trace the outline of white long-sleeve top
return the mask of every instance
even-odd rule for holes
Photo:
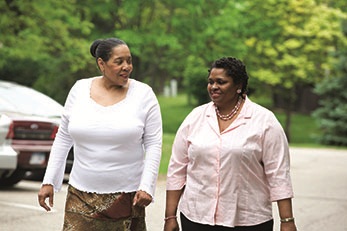
[[[130,192],[141,190],[145,191],[153,197],[160,163],[162,139],[162,122],[159,104],[155,95],[151,88],[147,85],[131,78],[126,98],[111,106],[101,106],[90,97],[91,84],[94,78],[101,78],[95,77],[77,81],[70,91],[65,104],[60,126],[52,147],[48,164],[43,184],[53,184],[55,191],[61,190],[66,160],[68,152],[73,144],[74,150],[74,163],[70,175],[69,184],[82,191],[99,193]]]

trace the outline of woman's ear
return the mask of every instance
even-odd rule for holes
[[[103,72],[104,70],[103,65],[104,67],[104,61],[100,58],[98,58],[97,61],[98,68]]]

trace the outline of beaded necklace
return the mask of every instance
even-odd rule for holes
[[[215,104],[215,110],[218,117],[222,120],[226,121],[231,119],[235,116],[238,111],[243,100],[242,101],[242,97],[239,97],[239,98],[235,106],[232,111],[228,114],[225,115],[221,115],[219,110],[217,106]]]

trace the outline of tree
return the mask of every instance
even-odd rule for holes
[[[321,95],[320,106],[313,114],[317,120],[322,131],[322,135],[319,139],[320,142],[324,144],[342,146],[347,146],[347,93],[345,90],[347,87],[347,70],[346,68],[347,56],[343,56],[345,57],[341,57],[341,61],[345,67],[343,71],[344,75],[333,77],[328,77],[316,86],[316,93]]]
[[[339,60],[332,74],[327,74],[323,81],[316,86],[316,93],[320,96],[320,107],[312,115],[317,119],[319,127],[321,128],[323,133],[319,140],[319,141],[324,144],[342,146],[347,146],[347,91],[345,90],[347,87],[347,53],[346,49],[340,49],[337,53]],[[347,35],[347,27],[344,26],[345,37]],[[347,21],[343,22],[347,25]]]
[[[261,81],[274,87],[274,92],[281,95],[287,101],[287,107],[285,108],[286,118],[284,129],[290,141],[290,136],[291,116],[293,109],[293,105],[296,99],[296,88],[306,84],[313,84],[322,80],[326,71],[331,69],[331,64],[334,59],[333,53],[336,51],[338,43],[342,43],[346,40],[341,31],[341,20],[347,16],[339,10],[330,8],[323,4],[317,5],[313,0],[265,1],[255,0],[246,2],[244,13],[251,12],[261,12],[250,15],[246,18],[248,31],[246,31],[246,43],[250,49],[246,59],[251,75]]]
[[[179,0],[175,1],[167,0],[160,0],[146,1],[135,0],[131,1],[100,1],[96,7],[88,9],[91,22],[95,25],[94,33],[100,37],[113,36],[119,37],[127,42],[132,52],[134,63],[133,77],[148,83],[159,93],[170,79],[177,79],[180,86],[187,83],[186,79],[192,77],[206,84],[207,68],[212,61],[224,54],[237,53],[245,47],[241,38],[237,34],[238,24],[236,19],[241,19],[241,15],[237,15],[238,9],[236,4],[226,0],[215,1],[207,0],[195,0],[189,1]],[[188,69],[200,69],[203,75],[191,77],[192,71]],[[95,0],[79,1],[82,6],[92,5]],[[189,85],[187,89],[193,86]]]
[[[183,81],[185,88],[189,95],[189,102],[199,104],[205,103],[210,100],[206,90],[207,82],[208,69],[213,61],[224,56],[233,56],[241,58],[246,54],[246,47],[243,41],[242,34],[242,27],[240,24],[243,16],[240,11],[241,3],[237,3],[233,1],[218,1],[217,5],[215,1],[194,0],[196,1],[185,1],[180,5],[176,5],[172,19],[173,24],[171,29],[184,49],[180,51],[180,55],[179,60],[182,60],[182,64],[174,63],[179,68],[181,77]]]
[[[0,45],[0,74],[1,78],[21,83],[35,88],[45,93],[62,102],[65,100],[66,93],[74,80],[74,74],[86,67],[86,58],[89,44],[81,38],[91,33],[92,24],[82,18],[79,11],[75,9],[74,1],[65,0],[59,1],[49,0],[19,1],[8,0],[0,2],[0,28],[1,32]]]
[[[294,0],[287,1],[259,0],[246,1],[210,0],[173,1],[169,0],[135,0],[129,1],[117,0],[113,1],[103,0],[36,0],[21,2],[10,0],[0,1],[0,76],[31,86],[63,102],[71,86],[77,79],[99,74],[94,60],[89,53],[89,46],[96,38],[118,37],[126,41],[132,52],[134,63],[134,69],[132,77],[148,83],[159,93],[165,84],[172,79],[178,80],[180,89],[184,86],[191,92],[199,92],[190,88],[206,83],[207,70],[212,61],[223,56],[234,56],[245,61],[255,90],[262,82],[277,88],[281,86],[289,92],[298,85],[320,81],[323,72],[330,69],[332,53],[336,50],[336,43],[341,40],[339,19],[344,16],[340,11],[329,8],[325,4],[342,7],[346,4],[323,0],[318,4],[311,0],[298,1]],[[296,98],[292,92],[290,99]]]

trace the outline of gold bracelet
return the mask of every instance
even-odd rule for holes
[[[280,219],[280,222],[283,223],[293,222],[295,220],[294,217],[288,217],[290,218],[286,218]]]

